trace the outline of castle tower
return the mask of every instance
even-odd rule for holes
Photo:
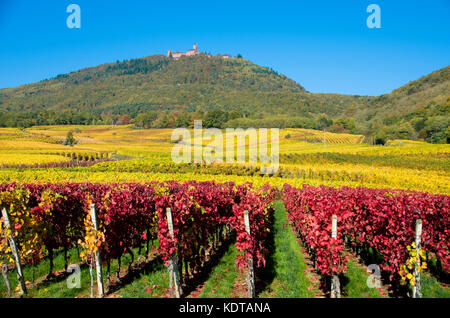
[[[198,45],[195,43],[193,46],[193,50],[197,52],[198,50]]]

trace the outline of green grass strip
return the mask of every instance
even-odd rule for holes
[[[421,275],[421,289],[423,298],[450,298],[450,288],[446,287],[444,287],[441,283],[440,284],[436,278],[437,277],[432,276],[427,272],[422,272]]]
[[[139,277],[134,278],[130,284],[127,284],[120,288],[117,294],[119,297],[128,298],[160,298],[168,294],[169,282],[169,278],[168,271],[162,260],[160,258],[153,260],[149,267],[144,270]]]
[[[233,298],[232,291],[233,293],[234,284],[238,276],[238,270],[236,267],[235,262],[238,252],[233,242],[229,245],[228,249],[223,256],[217,266],[215,266],[210,275],[205,283],[202,291],[198,297],[201,298]]]
[[[364,270],[364,268],[358,264],[356,259],[350,258],[347,263],[347,271],[343,277],[341,277],[341,284],[342,298],[385,298],[389,295],[380,293],[380,290],[376,288],[369,288],[367,281],[370,275],[370,273]]]
[[[47,275],[49,270],[49,261],[46,257],[41,263],[35,265],[35,280],[37,281],[41,279]],[[54,271],[58,271],[64,269],[64,257],[62,251],[56,251],[54,257],[53,261],[54,265]],[[8,276],[13,294],[15,294],[14,290],[15,290],[18,285],[18,281],[16,271],[15,269],[8,272]],[[25,281],[30,282],[32,281],[32,266],[30,265],[22,266]],[[74,264],[79,262],[77,254],[76,249],[72,249],[68,251],[68,264]],[[7,290],[6,285],[2,276],[0,279],[0,298],[7,296]],[[36,288],[32,289],[28,288],[28,296],[36,296],[35,292]],[[46,285],[41,283],[40,286]],[[65,284],[64,280],[61,284]],[[58,297],[56,294],[54,297]]]
[[[294,298],[309,298],[314,297],[314,292],[307,289],[311,284],[308,278],[305,274],[306,264],[303,255],[300,250],[298,242],[287,221],[286,212],[282,201],[277,201],[274,205],[275,210],[274,217],[274,225],[273,230],[275,248],[272,257],[274,275],[273,280],[259,295],[259,297]]]

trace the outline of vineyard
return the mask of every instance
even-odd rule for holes
[[[0,248],[6,268],[13,270],[18,263],[25,267],[37,267],[44,262],[48,263],[47,279],[54,274],[54,254],[63,250],[65,271],[68,266],[68,252],[76,250],[81,263],[93,268],[97,259],[105,274],[105,288],[96,288],[98,294],[109,293],[112,285],[111,264],[116,261],[116,280],[121,281],[121,260],[126,254],[131,257],[128,272],[135,259],[159,258],[170,271],[176,268],[180,284],[169,285],[166,296],[175,294],[174,289],[179,288],[179,295],[183,297],[183,290],[190,291],[191,286],[207,267],[218,248],[233,237],[236,254],[233,267],[246,273],[248,280],[251,263],[252,277],[260,275],[271,256],[268,247],[273,226],[274,200],[281,197],[287,209],[287,220],[312,261],[311,266],[319,276],[325,293],[330,292],[330,277],[346,274],[349,253],[360,257],[381,258],[377,262],[394,292],[414,285],[415,259],[422,258],[418,271],[426,270],[429,262],[442,276],[449,272],[450,258],[448,242],[449,196],[413,192],[344,187],[340,189],[308,186],[298,189],[286,184],[281,192],[267,185],[257,190],[249,183],[237,186],[233,183],[197,182],[180,183],[172,181],[165,183],[92,184],[88,183],[55,185],[5,184],[0,187],[0,200],[11,226],[1,227],[2,238]],[[419,219],[423,222],[422,243],[417,254],[409,254],[414,248],[414,223]],[[337,217],[338,231],[333,238],[331,220],[333,215]],[[18,258],[14,257],[12,245],[7,243],[13,238],[16,244]],[[21,293],[28,291],[25,282]],[[247,212],[248,224],[244,221]],[[91,286],[91,297],[95,292]],[[92,210],[97,215],[93,219]]]
[[[385,146],[364,145],[362,136],[295,129],[280,129],[280,167],[274,175],[261,175],[259,164],[175,164],[171,159],[171,129],[134,129],[128,126],[50,126],[21,129],[0,128],[0,205],[6,209],[1,221],[0,261],[4,270],[0,290],[0,297],[97,297],[228,297],[414,297],[420,285],[422,297],[449,297],[449,214],[450,174],[448,162],[450,146],[400,140]],[[68,289],[66,282],[74,265],[80,274],[80,287]],[[78,143],[71,147],[61,143],[70,129]],[[416,244],[416,226],[421,223],[420,244]],[[17,263],[21,264],[23,285],[18,277]],[[11,245],[11,237],[16,243],[17,259]],[[6,227],[5,214],[11,223]]]
[[[286,129],[286,132],[290,139],[315,143],[323,143],[324,141],[329,144],[361,144],[364,140],[364,136],[362,135],[344,134],[340,133],[321,132],[316,130],[310,129],[302,129],[298,128],[296,129],[290,128],[292,129]]]
[[[281,188],[285,182],[301,188],[302,184],[334,186],[338,187],[343,186],[377,188],[393,188],[445,194],[450,194],[450,173],[447,162],[450,151],[448,145],[433,145],[425,143],[400,141],[390,146],[373,146],[358,143],[358,136],[346,134],[334,134],[341,138],[348,138],[347,143],[330,143],[324,144],[294,139],[296,129],[280,129],[280,168],[276,174],[270,177],[261,175],[259,165],[240,165],[218,164],[210,165],[174,164],[171,158],[171,150],[174,144],[171,140],[171,129],[133,129],[128,126],[51,126],[49,127],[34,127],[24,130],[5,128],[0,131],[0,182],[41,183],[83,182],[108,183],[112,180],[119,182],[165,181],[174,180],[184,181],[197,180],[206,181],[214,179],[222,182],[233,181],[238,184],[247,183],[249,175],[256,186],[261,186],[266,183]],[[77,144],[72,147],[52,142],[56,140],[63,140],[68,131],[73,131]],[[319,137],[324,132],[314,131]]]
[[[430,195],[425,193],[344,187],[340,189],[321,187],[317,188],[305,185],[302,189],[297,189],[285,184],[284,191],[284,202],[289,212],[288,218],[311,254],[318,269],[323,275],[334,275],[346,272],[347,259],[342,252],[345,246],[359,253],[366,251],[370,248],[378,253],[382,260],[380,266],[382,270],[390,273],[389,279],[396,282],[409,280],[411,285],[416,284],[412,275],[415,266],[407,266],[410,246],[414,244],[415,235],[414,230],[416,220],[421,220],[424,230],[421,235],[423,241],[421,248],[418,253],[413,255],[414,259],[419,258],[426,260],[434,257],[439,268],[446,272],[450,270],[449,221],[449,197],[445,195]],[[331,235],[332,231],[330,220],[334,214],[337,218],[337,223],[340,231],[334,239]],[[426,262],[419,266],[419,270],[426,268]]]
[[[147,254],[150,240],[158,239],[157,253],[166,264],[177,254],[180,261],[178,266],[181,279],[200,271],[212,248],[228,237],[231,230],[236,236],[236,248],[244,253],[237,255],[236,262],[237,268],[243,268],[250,258],[254,259],[256,269],[265,265],[264,241],[270,229],[271,202],[274,194],[269,185],[255,191],[250,184],[236,186],[232,183],[223,184],[190,182],[182,184],[175,182],[165,184],[155,183],[145,184],[131,184],[109,185],[91,184],[37,185],[28,184],[19,186],[15,184],[3,185],[0,189],[0,204],[7,212],[12,227],[1,226],[2,236],[0,250],[6,265],[16,263],[36,266],[45,256],[49,258],[49,275],[53,274],[53,252],[62,248],[66,256],[68,250],[79,245],[83,247],[79,257],[91,263],[94,253],[99,251],[102,258],[108,269],[108,285],[110,285],[110,261],[117,258],[119,265],[122,254],[129,253],[134,259],[133,248],[145,245]],[[14,252],[8,241],[9,237],[13,237],[18,247],[18,259],[14,259]],[[243,219],[246,210],[249,214],[251,236],[246,232]],[[173,234],[169,236],[169,225],[166,214],[168,208],[171,212]],[[93,208],[96,212],[96,231],[93,228],[90,214]]]

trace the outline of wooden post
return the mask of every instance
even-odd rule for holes
[[[416,264],[414,272],[415,284],[413,287],[413,298],[422,298],[421,288],[420,273],[418,269],[421,265],[421,261],[419,253],[421,246],[422,223],[422,222],[421,218],[420,220],[416,220],[415,234],[416,256]]]
[[[31,257],[33,257],[32,260],[32,283],[34,286],[35,280],[35,268],[34,255]]]
[[[149,230],[147,227],[146,234],[146,245],[145,252],[146,256],[145,259],[148,260],[149,258],[149,247],[150,235]]]
[[[7,289],[8,293],[8,297],[11,297],[11,289],[9,280],[8,275],[8,266],[5,261],[5,263],[2,266],[2,273]]]
[[[24,278],[21,265],[20,258],[15,240],[12,234],[8,236],[8,238],[11,250],[12,253],[14,258],[17,270],[17,275],[20,285],[21,292],[22,294],[26,294],[27,292]],[[10,229],[10,222],[8,213],[6,208],[4,206],[2,209],[2,215],[4,224],[6,229]]]
[[[99,249],[99,247],[95,253],[95,258],[97,277],[98,293],[100,297],[104,297],[104,290],[102,273],[101,262],[101,258]],[[95,204],[91,204],[90,206],[91,218],[95,232],[96,234],[98,230],[97,218],[95,206]],[[96,238],[95,241],[96,243]]]
[[[332,277],[331,284],[331,298],[341,298],[340,285],[339,279],[337,275],[333,275]],[[332,238],[336,239],[337,237],[337,217],[338,216],[334,215],[332,217]]]
[[[53,247],[50,246],[48,251],[49,265],[49,269],[48,278],[50,278],[53,274],[54,263],[53,258]]]
[[[90,297],[93,298],[94,296],[94,287],[93,270],[93,256],[91,252],[91,258],[89,264],[90,282]]]
[[[337,217],[338,216],[334,215],[332,217],[332,238],[336,239],[337,237]]]
[[[178,264],[176,250],[169,261],[168,272],[169,270],[169,285],[170,293],[172,298],[181,298],[182,290],[180,285],[180,281],[178,269]],[[174,240],[174,236],[173,223],[171,209],[167,208],[166,210],[167,222],[170,236],[172,240]],[[175,288],[173,291],[173,284]]]
[[[255,298],[255,286],[254,273],[253,260],[251,256],[250,257],[248,261],[248,270],[246,279],[247,283],[248,298]],[[250,229],[249,214],[247,210],[244,210],[244,215],[245,229],[248,234],[251,235]]]

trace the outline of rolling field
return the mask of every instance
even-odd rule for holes
[[[43,163],[67,161],[70,152],[85,157],[91,155],[97,158],[103,154],[115,154],[116,160],[100,163],[87,167],[16,169],[0,169],[0,182],[79,182],[83,181],[100,182],[108,182],[119,179],[121,182],[183,180],[208,180],[233,181],[240,183],[248,181],[247,175],[252,177],[252,182],[261,185],[267,182],[278,187],[286,183],[298,186],[304,184],[338,186],[344,185],[377,188],[396,188],[446,194],[450,194],[450,168],[448,164],[450,153],[450,145],[435,145],[419,142],[399,141],[389,146],[372,146],[360,143],[363,136],[346,134],[325,133],[325,146],[323,142],[323,132],[303,129],[280,129],[280,168],[277,174],[271,177],[259,175],[259,167],[249,165],[233,166],[222,164],[195,166],[191,164],[174,164],[171,159],[171,152],[174,144],[171,140],[172,129],[162,129],[140,130],[125,126],[46,126],[30,128],[26,130],[8,129],[0,130],[0,166],[5,165]],[[63,140],[69,130],[75,131],[74,135],[78,143],[72,147],[54,143]],[[306,142],[305,137],[314,135],[319,142]]]
[[[450,146],[398,140],[384,146],[365,145],[362,135],[340,134],[303,129],[280,129],[279,170],[273,175],[260,175],[260,164],[175,164],[170,156],[174,145],[171,129],[136,129],[131,126],[38,126],[26,129],[0,128],[0,202],[9,206],[13,220],[20,226],[15,228],[27,283],[29,297],[90,297],[89,263],[96,249],[84,212],[89,203],[95,204],[99,213],[102,269],[106,284],[106,297],[170,297],[166,265],[173,252],[166,233],[164,208],[171,205],[174,215],[183,297],[246,297],[247,248],[255,261],[256,297],[329,297],[332,272],[340,276],[342,297],[410,297],[413,284],[398,283],[403,276],[399,272],[407,258],[406,245],[410,244],[412,217],[405,224],[390,216],[393,223],[377,225],[400,233],[401,242],[372,244],[369,238],[378,238],[381,232],[367,228],[360,211],[372,211],[370,215],[396,207],[393,215],[408,214],[412,206],[431,206],[423,216],[429,239],[425,245],[428,268],[422,275],[422,292],[424,297],[450,297],[448,275],[448,245],[442,248],[428,242],[447,241],[446,223],[439,218],[448,218],[448,196],[450,192]],[[359,209],[336,208],[342,232],[339,237],[339,250],[333,245],[324,250],[313,244],[330,238],[329,217],[335,201],[344,196],[339,208],[352,200]],[[3,244],[0,249],[5,257],[0,261],[9,265],[8,276],[15,296],[21,294],[8,246]],[[67,263],[79,264],[81,269],[81,288],[66,289]],[[366,283],[370,274],[366,267],[374,262],[383,266],[381,287],[371,288]],[[330,257],[327,251],[338,251],[339,270],[318,260],[317,256]],[[251,210],[251,237],[246,234],[242,223],[244,210]],[[77,143],[68,147],[62,143],[71,130]],[[371,201],[385,205],[375,208],[360,204]],[[316,227],[299,225],[304,218],[315,223]],[[6,285],[0,283],[0,296],[7,296]],[[389,254],[398,244],[402,244],[395,257]],[[192,150],[209,147],[204,140],[202,145],[195,145]],[[246,140],[247,151],[256,146]],[[327,186],[343,190],[329,190],[318,186]],[[49,238],[47,233],[54,233],[56,242]],[[313,201],[307,201],[310,194],[317,195]],[[59,222],[68,228],[52,227]],[[133,214],[121,213],[132,209]],[[361,189],[356,192],[345,187]],[[384,233],[378,240],[386,240]],[[64,214],[69,209],[74,215]]]

